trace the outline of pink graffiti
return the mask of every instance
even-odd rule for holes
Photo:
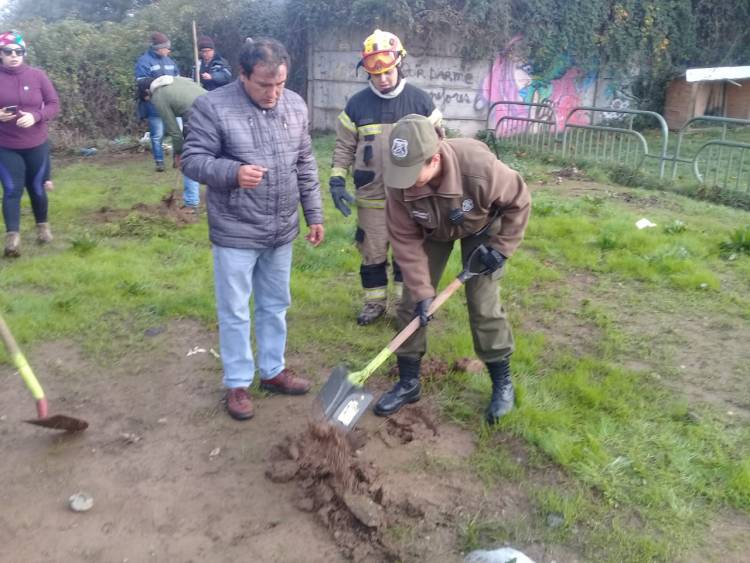
[[[532,76],[526,71],[526,65],[511,54],[501,54],[495,59],[490,72],[483,81],[480,90],[480,95],[488,105],[501,101],[510,103],[497,105],[493,110],[495,124],[503,117],[525,117],[548,118],[551,111],[554,116],[555,130],[561,130],[570,111],[577,106],[585,105],[585,101],[594,81],[588,78],[580,68],[569,67],[559,79],[546,80]],[[587,123],[587,113],[578,112],[571,118],[571,123]],[[524,103],[546,103],[551,105],[551,110],[545,107],[529,107]],[[514,134],[512,129],[498,132],[505,135]],[[524,127],[516,122],[515,127]]]

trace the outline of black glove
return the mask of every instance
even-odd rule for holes
[[[502,253],[491,247],[482,244],[478,246],[479,257],[486,270],[484,273],[488,275],[496,271],[502,267],[507,259]]]
[[[432,298],[428,298],[417,302],[415,309],[415,317],[419,319],[420,323],[420,327],[425,327],[428,323],[433,317],[432,315],[428,315],[428,310],[433,300]]]
[[[346,187],[345,179],[339,176],[332,176],[329,181],[329,186],[331,194],[335,206],[346,218],[351,214],[351,210],[348,204],[352,204],[355,200],[353,196],[347,192]]]

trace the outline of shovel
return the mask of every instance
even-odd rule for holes
[[[419,328],[419,318],[415,318],[387,344],[362,370],[350,373],[345,366],[336,366],[316,397],[316,405],[322,412],[322,418],[346,431],[351,430],[373,399],[373,395],[362,388],[365,381]],[[477,247],[470,255],[462,272],[444,289],[435,297],[428,310],[428,315],[432,315],[470,278],[487,273],[488,270],[481,261],[479,251],[481,247]]]
[[[25,422],[43,427],[70,432],[84,431],[88,426],[87,421],[64,415],[48,416],[48,403],[41,386],[35,376],[25,357],[19,348],[3,317],[0,314],[0,334],[7,351],[32,395],[36,400],[38,419],[26,420]]]

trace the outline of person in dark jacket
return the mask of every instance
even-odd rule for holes
[[[386,311],[388,278],[387,266],[388,244],[385,222],[385,194],[382,178],[383,160],[387,158],[387,146],[388,134],[396,121],[407,114],[427,115],[437,127],[443,117],[428,93],[408,83],[402,74],[401,67],[406,52],[398,37],[391,33],[377,29],[363,41],[362,59],[359,63],[369,75],[369,85],[349,99],[336,124],[337,137],[332,160],[332,167],[329,185],[334,204],[345,217],[351,213],[349,205],[355,203],[357,210],[357,228],[355,237],[361,257],[360,278],[364,293],[363,306],[357,317],[358,325],[368,325],[382,316]],[[400,301],[403,285],[398,262],[393,260],[394,299],[396,304]],[[353,197],[346,190],[346,175],[350,168],[357,197]]]
[[[207,36],[203,36],[198,39],[198,46],[200,58],[200,67],[199,69],[201,86],[207,91],[211,91],[230,82],[232,78],[231,70],[228,62],[216,52],[213,39]],[[193,78],[195,78],[195,68],[193,68]]]
[[[151,36],[151,47],[135,63],[135,76],[137,85],[147,79],[153,79],[164,75],[173,76],[179,76],[179,69],[177,64],[169,55],[171,48],[171,43],[166,35],[160,32],[154,32]],[[164,132],[164,124],[157,111],[149,101],[140,99],[138,103],[138,114],[140,119],[148,119],[152,153],[157,171],[164,172],[164,157],[162,143]]]
[[[250,344],[250,316],[249,299],[253,296],[260,387],[268,391],[295,395],[307,393],[312,385],[308,380],[295,375],[285,364],[286,312],[291,303],[290,280],[293,242],[299,233],[298,205],[301,205],[309,230],[305,238],[315,247],[325,238],[317,167],[312,150],[307,107],[299,95],[284,88],[289,68],[289,55],[282,44],[271,38],[244,44],[240,54],[241,73],[238,81],[197,98],[192,108],[182,161],[183,173],[206,185],[209,232],[214,260],[214,275],[227,412],[237,420],[251,419],[254,412],[248,389],[253,380],[256,367]]]
[[[398,325],[401,330],[415,317],[419,317],[421,328],[396,351],[399,374],[399,382],[380,398],[374,409],[375,414],[385,416],[395,413],[404,405],[418,401],[421,393],[420,376],[421,359],[426,349],[426,326],[430,318],[430,306],[436,294],[435,290],[455,245],[459,240],[464,263],[476,252],[484,274],[466,281],[466,300],[475,353],[486,364],[492,383],[492,395],[484,416],[492,425],[513,408],[515,395],[510,372],[510,357],[514,349],[511,328],[501,303],[498,285],[506,261],[515,251],[523,239],[531,208],[530,192],[520,175],[498,160],[486,144],[474,139],[442,139],[430,121],[423,116],[410,115],[400,119],[391,132],[389,140],[389,152],[384,169],[384,180],[386,187],[386,218],[389,237],[394,255],[401,265],[406,286],[398,315]]]
[[[0,178],[3,188],[2,209],[6,230],[4,254],[9,257],[20,256],[20,222],[21,198],[25,187],[30,197],[32,209],[37,225],[37,242],[42,243],[52,242],[52,236],[48,221],[48,201],[46,190],[52,188],[49,180],[50,158],[47,123],[59,114],[59,99],[54,87],[44,71],[25,65],[26,45],[21,34],[15,31],[0,33]]]

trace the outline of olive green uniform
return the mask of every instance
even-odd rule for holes
[[[488,245],[509,258],[521,242],[529,217],[531,202],[529,190],[520,176],[496,158],[486,145],[473,139],[447,139],[440,144],[442,175],[437,186],[412,187],[405,190],[388,188],[386,204],[387,225],[394,256],[401,266],[405,284],[404,296],[398,311],[399,328],[403,328],[413,318],[416,302],[435,296],[435,288],[442,275],[456,240],[460,240],[463,260],[480,244]],[[500,269],[490,276],[485,275],[472,278],[465,284],[470,326],[477,356],[486,363],[505,360],[512,352],[514,346],[512,332],[500,300],[498,281],[504,272]],[[426,351],[426,332],[422,327],[397,352],[398,356],[420,358]],[[481,235],[477,235],[484,227],[488,227]]]

